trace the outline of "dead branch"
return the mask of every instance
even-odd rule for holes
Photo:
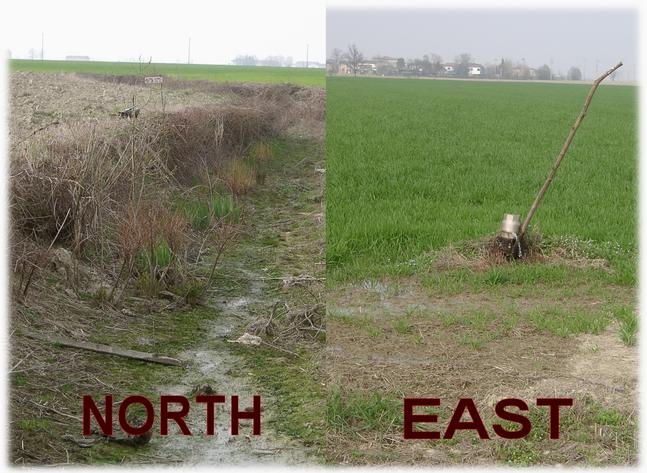
[[[24,332],[25,336],[38,340],[69,347],[82,349],[91,351],[134,359],[142,361],[161,364],[171,366],[183,366],[183,363],[177,359],[146,352],[142,352],[128,349],[90,342],[75,340],[55,335],[36,332]]]
[[[587,96],[582,109],[574,124],[571,128],[566,140],[552,167],[547,178],[535,199],[520,228],[519,239],[522,240],[525,233],[530,222],[555,176],[556,172],[569,148],[574,136],[586,115],[593,96],[599,85],[603,80],[623,65],[620,61],[617,65],[608,70],[595,80]]]

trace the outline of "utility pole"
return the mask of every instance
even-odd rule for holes
[[[188,43],[188,49],[187,60],[187,64],[190,64],[191,59],[191,39],[189,36]]]
[[[306,49],[306,68],[310,67],[309,66],[309,44],[307,44]]]
[[[42,32],[41,35],[41,61],[44,60],[44,32]]]

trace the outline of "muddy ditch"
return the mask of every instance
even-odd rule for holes
[[[321,174],[323,156],[317,134],[291,133],[303,110],[291,114],[294,98],[286,106],[254,96],[249,102],[210,90],[202,92],[185,87],[169,92],[163,113],[151,100],[135,121],[111,116],[129,96],[146,93],[145,88],[127,84],[114,84],[68,75],[12,74],[12,189],[11,460],[20,464],[126,463],[300,463],[316,461],[322,446],[316,439],[306,445],[278,420],[300,415],[309,406],[293,405],[288,413],[280,395],[285,383],[319,384],[317,361],[325,331],[320,327],[312,334],[303,329],[261,348],[242,348],[233,342],[255,321],[267,319],[278,302],[290,309],[272,323],[287,331],[287,320],[320,304],[323,261],[319,242],[322,237],[322,203],[311,196],[323,193]],[[227,395],[238,394],[244,404],[255,393],[263,396],[263,437],[230,437],[226,423],[220,421],[216,437],[153,436],[149,444],[135,448],[93,438],[91,447],[80,442],[80,394],[112,394],[118,399],[132,392],[154,397],[163,394],[191,395],[204,383]],[[32,331],[48,332],[79,340],[167,355],[186,361],[187,369],[165,367],[38,342],[23,335]],[[263,350],[270,368],[286,372],[285,379],[262,379],[254,350]],[[283,280],[312,274],[308,291],[284,286]],[[205,425],[195,408],[188,425]]]
[[[241,273],[251,282],[242,295],[224,302],[216,301],[219,314],[217,320],[209,323],[203,343],[179,354],[179,358],[191,363],[191,369],[186,371],[176,384],[158,387],[160,394],[172,394],[190,396],[198,389],[224,389],[241,397],[244,406],[251,405],[252,396],[258,393],[258,388],[246,374],[245,360],[232,352],[228,343],[234,342],[240,335],[242,321],[249,320],[248,306],[267,303],[266,287],[263,281],[264,273],[258,273],[240,268]],[[305,463],[308,459],[307,451],[298,442],[279,435],[268,428],[260,438],[253,438],[248,434],[232,437],[229,423],[230,403],[218,412],[220,420],[216,425],[216,434],[214,438],[193,438],[182,436],[177,432],[156,442],[154,446],[159,455],[184,458],[183,463],[210,464],[242,464],[259,463],[286,464]],[[206,412],[197,409],[187,424],[198,426],[197,432],[202,435],[206,422]],[[266,394],[262,397],[264,406],[272,404],[271,397]]]

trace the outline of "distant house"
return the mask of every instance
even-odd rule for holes
[[[411,74],[419,75],[423,72],[423,68],[419,65],[414,62],[413,62],[406,65],[406,70]]]
[[[351,68],[348,65],[348,64],[343,63],[339,65],[339,74],[351,74],[352,72]]]
[[[398,59],[396,58],[385,56],[377,56],[373,57],[372,62],[375,63],[376,67],[386,67],[397,68],[397,65]]]
[[[382,75],[396,75],[398,72],[398,66],[397,68],[398,59],[396,58],[385,56],[376,56],[371,59],[371,63],[375,64],[376,69],[376,73]]]
[[[471,63],[468,66],[468,70],[467,70],[469,78],[470,77],[482,77],[484,74],[484,68],[481,64]]]
[[[536,69],[530,68],[524,64],[523,65],[519,65],[512,68],[512,79],[519,80],[523,80],[532,79],[536,78]]]
[[[79,55],[69,55],[65,57],[65,60],[72,61],[89,61],[90,59],[90,57],[89,56]]]
[[[377,69],[376,64],[372,63],[365,62],[363,63],[358,64],[358,73],[368,75],[377,73]]]
[[[444,63],[446,64],[442,64],[442,73],[445,75],[452,76],[456,74],[457,65],[454,63]]]
[[[303,68],[318,68],[322,69],[326,67],[326,64],[321,63],[316,61],[296,61],[292,66],[292,67]]]

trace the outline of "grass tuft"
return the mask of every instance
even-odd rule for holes
[[[583,309],[574,309],[570,310],[555,306],[546,309],[542,308],[537,308],[530,312],[530,319],[537,329],[551,333],[563,337],[582,334],[592,334],[597,335],[603,332],[607,327],[611,320],[610,315],[605,311],[595,312],[587,311]]]
[[[385,434],[395,427],[402,424],[402,401],[388,398],[377,392],[363,394],[357,393],[345,393],[338,387],[333,387],[330,392],[326,409],[326,421],[329,428],[335,432],[371,430]]]
[[[635,311],[627,307],[621,307],[614,310],[614,317],[618,320],[620,327],[620,336],[624,344],[628,346],[633,346],[636,344],[638,331],[638,318]]]
[[[256,183],[257,174],[253,166],[241,159],[232,159],[223,166],[222,177],[228,187],[234,194],[238,195],[245,194],[251,190]]]

